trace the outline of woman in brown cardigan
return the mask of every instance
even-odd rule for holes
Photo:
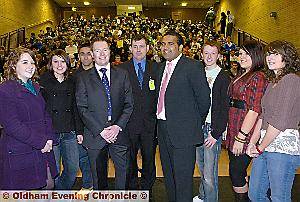
[[[272,202],[287,202],[291,201],[291,191],[296,171],[300,164],[300,140],[299,131],[300,109],[299,105],[300,101],[300,79],[299,75],[300,65],[300,59],[295,47],[292,44],[285,41],[273,41],[266,48],[266,60],[268,68],[267,77],[270,82],[262,99],[262,113],[256,125],[254,132],[247,149],[247,154],[252,157],[256,157],[253,162],[252,170],[250,180],[249,196],[252,201],[269,201],[266,190],[271,189],[271,198]]]

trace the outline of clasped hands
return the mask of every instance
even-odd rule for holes
[[[117,139],[117,137],[119,133],[121,130],[121,128],[117,125],[114,125],[107,127],[103,129],[103,130],[100,134],[102,138],[106,140],[106,142],[110,143],[114,143]]]
[[[246,153],[247,155],[254,158],[259,156],[260,155],[255,144],[251,143],[249,143],[247,148]]]

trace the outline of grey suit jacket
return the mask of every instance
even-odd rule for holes
[[[95,67],[87,71],[82,72],[77,80],[76,93],[76,99],[79,113],[84,124],[84,138],[83,145],[89,149],[102,149],[107,143],[100,135],[101,131],[107,126],[107,97],[100,77]],[[133,100],[132,91],[128,74],[126,71],[111,65],[110,78],[110,88],[112,104],[112,124],[120,126],[122,129],[119,134],[117,140],[114,144],[125,145],[125,146],[129,145],[128,135],[126,131],[126,125],[130,117],[133,110]]]

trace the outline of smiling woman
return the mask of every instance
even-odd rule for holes
[[[52,147],[55,140],[50,117],[46,112],[44,100],[39,92],[39,86],[31,80],[35,70],[35,56],[29,49],[17,48],[10,53],[7,62],[4,67],[5,71],[5,81],[0,86],[0,124],[4,129],[4,133],[0,140],[0,190],[6,190],[11,189],[20,190],[26,190],[46,188],[47,189],[53,188],[54,184],[51,176],[56,176],[57,172]]]
[[[54,128],[58,144],[53,146],[57,167],[60,172],[61,159],[63,164],[63,170],[60,176],[55,180],[56,189],[61,189],[66,190],[71,189],[76,177],[79,166],[79,155],[77,139],[82,139],[82,124],[78,115],[75,97],[75,80],[68,73],[70,66],[71,66],[69,57],[65,51],[60,49],[56,49],[51,54],[48,66],[50,71],[49,71],[40,76],[40,84],[42,87],[42,94],[46,102],[46,107],[52,118]]]

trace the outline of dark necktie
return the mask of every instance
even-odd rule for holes
[[[138,63],[138,75],[139,85],[142,90],[143,82],[143,73],[144,73],[142,68],[141,63]]]
[[[108,78],[106,74],[107,69],[105,68],[101,68],[100,70],[102,73],[103,74],[102,79],[102,83],[104,86],[108,101],[107,116],[108,114],[108,121],[111,121],[112,117],[112,107],[111,98],[110,89],[109,82]]]

